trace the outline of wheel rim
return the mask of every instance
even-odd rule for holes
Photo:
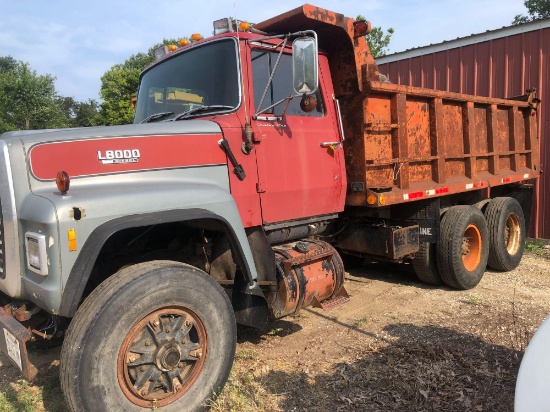
[[[471,272],[479,265],[481,258],[482,243],[481,234],[477,226],[473,225],[469,225],[466,229],[463,236],[462,245],[462,260],[466,270]]]
[[[510,213],[512,214],[508,215],[504,229],[504,244],[508,253],[511,255],[515,255],[517,253],[520,246],[521,232],[521,227],[520,223],[519,218],[515,213]]]
[[[160,407],[170,404],[184,395],[194,384],[202,371],[206,357],[207,343],[207,337],[205,328],[200,318],[191,310],[181,307],[172,307],[155,310],[135,324],[127,334],[120,349],[117,364],[117,375],[119,383],[126,397],[134,404],[144,407]]]

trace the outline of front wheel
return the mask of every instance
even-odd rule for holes
[[[85,301],[79,309],[68,330],[61,353],[61,384],[70,409],[74,411],[108,411],[113,410],[136,411],[195,411],[204,409],[207,400],[220,392],[227,379],[233,362],[236,345],[236,326],[231,303],[222,288],[207,274],[191,266],[175,262],[158,261],[133,265],[120,271],[102,283]]]

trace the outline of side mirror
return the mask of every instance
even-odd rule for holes
[[[316,92],[318,87],[318,55],[316,39],[312,37],[303,37],[295,40],[292,47],[293,51],[293,82],[294,92],[299,95],[308,94],[312,94]]]

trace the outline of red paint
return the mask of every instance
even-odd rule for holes
[[[320,74],[320,88],[324,101],[325,115],[321,117],[310,117],[285,115],[281,121],[265,120],[252,120],[252,126],[255,137],[255,151],[258,161],[258,173],[261,190],[260,195],[263,223],[273,223],[315,216],[338,213],[344,210],[346,183],[346,176],[343,149],[339,146],[333,150],[321,145],[325,142],[341,142],[334,103],[332,99],[333,87],[329,75],[327,56],[319,55]],[[254,102],[249,102],[252,112]]]
[[[441,188],[436,188],[436,194],[444,194],[449,192],[449,191],[448,187],[443,187]]]
[[[178,135],[93,138],[82,140],[39,144],[31,148],[29,155],[31,172],[38,180],[55,180],[57,173],[61,170],[66,171],[71,178],[96,175],[160,169],[169,169],[205,165],[226,164],[226,155],[217,143],[222,135]],[[125,163],[104,164],[100,158],[107,158],[107,151],[126,151],[126,154],[136,154],[139,150],[139,157],[133,157],[138,161]]]
[[[412,192],[408,195],[410,200],[422,197],[424,196],[424,192]]]

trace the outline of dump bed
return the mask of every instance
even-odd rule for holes
[[[537,100],[532,93],[520,98],[526,101],[488,98],[404,86],[369,80],[363,101],[364,123],[362,136],[357,134],[348,136],[346,154],[349,189],[346,204],[353,205],[382,206],[511,183],[534,178],[540,174],[538,141],[535,112]]]
[[[261,30],[280,33],[311,29],[317,31],[320,49],[328,55],[334,89],[340,103],[342,120],[346,140],[344,144],[348,185],[346,204],[356,206],[378,207],[527,180],[538,177],[540,172],[538,139],[535,113],[539,101],[533,92],[514,99],[495,99],[398,85],[382,80],[378,68],[365,40],[365,25],[337,13],[307,4],[255,26]]]

